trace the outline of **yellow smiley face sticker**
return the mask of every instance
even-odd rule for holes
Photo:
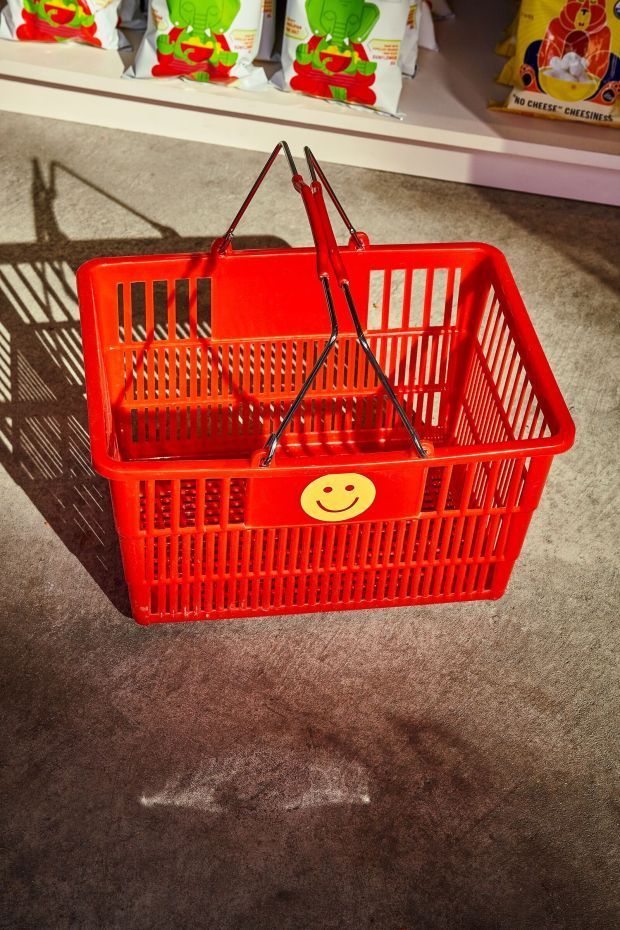
[[[338,522],[358,516],[366,511],[374,501],[376,494],[375,484],[367,477],[356,473],[345,473],[319,477],[306,486],[301,495],[300,504],[305,513],[316,520],[331,522]]]

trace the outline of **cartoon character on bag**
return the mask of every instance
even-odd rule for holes
[[[531,43],[526,51],[520,73],[522,85],[525,89],[542,92],[562,101],[575,102],[587,100],[609,106],[613,103],[620,92],[620,60],[611,51],[611,32],[606,19],[605,0],[569,0],[556,18],[550,22],[543,40]]]
[[[167,0],[172,28],[169,32],[157,37],[157,52],[158,64],[152,68],[152,76],[183,76],[202,82],[214,81],[226,83],[231,82],[230,72],[238,57],[236,52],[231,51],[224,34],[231,26],[241,7],[241,0]]]
[[[96,37],[96,27],[95,18],[85,0],[24,0],[22,13],[23,21],[16,30],[16,36],[19,40],[56,41],[78,39],[100,47],[102,42]]]
[[[314,35],[307,43],[302,43],[297,47],[294,68],[296,74],[291,81],[291,88],[308,94],[336,99],[344,102],[375,105],[376,95],[371,88],[375,78],[376,64],[368,60],[363,44],[380,16],[377,6],[364,0],[306,0],[305,7],[309,23]]]

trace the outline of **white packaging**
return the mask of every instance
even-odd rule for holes
[[[234,84],[247,88],[253,88],[266,84],[266,77],[262,69],[254,67],[252,63],[258,52],[262,19],[262,0],[151,0],[146,33],[138,50],[134,64],[127,75],[139,78],[164,77],[179,77],[205,83]]]
[[[338,0],[288,0],[282,50],[283,84],[291,90],[345,103],[370,107],[392,115],[397,114],[402,81],[399,59],[409,8],[409,0],[377,0],[373,2],[351,0],[345,5]]]
[[[413,0],[410,3],[406,27],[401,48],[401,67],[402,73],[408,77],[412,77],[416,74],[418,56],[419,42],[419,17],[418,0]]]
[[[437,20],[454,19],[454,14],[447,0],[429,0],[433,17]]]
[[[146,12],[142,11],[140,0],[120,0],[119,12],[120,24],[125,28],[136,30],[144,30],[146,27],[147,19]]]
[[[419,0],[419,47],[433,51],[438,51],[438,46],[436,38],[435,28],[430,6],[426,0]]]
[[[260,60],[268,61],[274,59],[276,31],[275,21],[276,4],[277,0],[263,0],[262,5],[262,25],[260,42],[257,57]]]
[[[22,41],[60,42],[67,41],[78,41],[106,49],[128,48],[130,44],[118,29],[120,0],[9,0],[0,14],[0,37]]]

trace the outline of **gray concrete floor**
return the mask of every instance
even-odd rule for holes
[[[128,619],[104,484],[88,471],[73,268],[88,256],[193,247],[223,231],[264,157],[256,154],[2,114],[0,227],[0,449],[3,744],[6,758],[1,777],[4,865],[2,928],[149,928],[417,930],[424,928],[611,928],[618,925],[617,793],[618,427],[618,213],[607,208],[337,167],[329,173],[355,221],[376,241],[485,240],[504,249],[577,425],[576,447],[556,463],[505,598],[496,602],[321,616],[140,628]],[[246,244],[274,236],[293,245],[309,241],[305,218],[282,168],[248,216],[241,233]]]

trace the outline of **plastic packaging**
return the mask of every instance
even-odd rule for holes
[[[409,0],[379,0],[372,2],[353,0],[347,4],[338,0],[288,0],[282,49],[283,83],[292,90],[345,103],[370,107],[396,116],[402,85],[400,52],[410,5]]]
[[[430,6],[426,0],[418,0],[419,38],[419,47],[432,51],[438,51],[439,47],[437,42],[435,28]]]
[[[147,30],[128,75],[139,78],[180,77],[204,83],[239,84],[248,88],[267,83],[263,70],[252,65],[258,51],[262,21],[262,0],[214,0],[208,5],[197,0],[151,0]]]
[[[408,77],[414,77],[417,68],[419,48],[423,48],[432,51],[439,51],[431,7],[427,0],[411,0],[404,38],[401,49],[401,69],[403,74]]]
[[[130,44],[118,29],[120,0],[110,2],[87,0],[9,0],[0,14],[0,37],[22,41],[59,42],[78,41],[106,49],[128,48]]]
[[[620,88],[620,5],[613,0],[522,0],[517,33],[515,54],[505,67],[499,80],[510,80],[514,86],[501,109],[545,117],[618,127],[620,123],[620,109],[617,102]]]
[[[264,61],[273,60],[275,51],[276,23],[275,13],[277,0],[263,0],[262,9],[262,24],[260,41],[257,58]]]
[[[408,77],[412,77],[416,74],[419,48],[419,17],[418,0],[413,0],[410,4],[405,33],[401,47],[401,69],[403,74]]]

